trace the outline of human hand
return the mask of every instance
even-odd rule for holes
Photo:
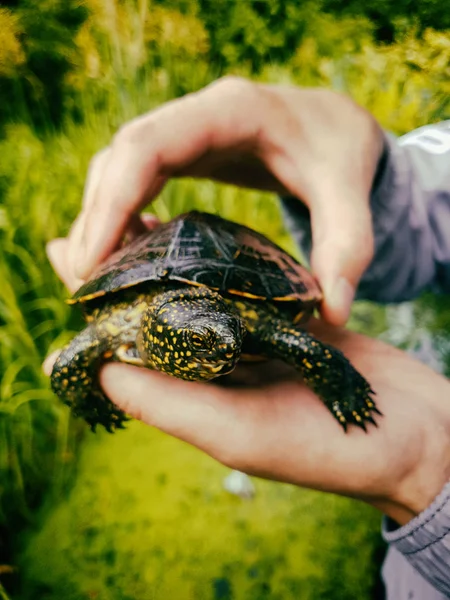
[[[314,324],[313,331],[319,338],[340,348],[377,390],[377,404],[385,416],[377,418],[379,428],[370,427],[368,433],[352,426],[346,435],[326,408],[303,383],[295,371],[278,362],[239,366],[234,373],[208,384],[182,381],[164,374],[126,365],[109,363],[101,370],[101,385],[108,397],[127,414],[197,447],[227,466],[256,476],[357,498],[372,504],[399,523],[404,524],[428,506],[450,477],[450,408],[448,404],[449,382],[398,350],[357,334]]]
[[[182,381],[164,374],[126,365],[108,364],[101,370],[101,384],[107,396],[125,412],[197,447],[228,466],[258,476],[359,498],[374,505],[400,523],[404,523],[423,510],[439,492],[450,476],[450,406],[448,402],[450,382],[403,353],[378,341],[314,321],[311,331],[320,339],[341,349],[377,392],[377,405],[385,416],[376,418],[380,427],[369,426],[368,433],[351,426],[346,435],[328,410],[304,384],[296,371],[279,362],[241,365],[231,374],[208,384]],[[51,256],[58,275],[69,285],[63,252]],[[50,360],[45,369],[50,371]]]
[[[356,284],[373,256],[373,241],[369,197],[374,175],[383,147],[383,134],[372,116],[348,98],[330,91],[266,85],[235,78],[225,78],[201,91],[170,102],[123,126],[106,149],[99,153],[92,161],[86,186],[82,210],[65,243],[59,243],[59,251],[64,253],[72,282],[84,277],[116,247],[127,226],[140,227],[138,212],[161,191],[168,178],[185,176],[206,177],[239,185],[292,194],[302,200],[310,208],[313,234],[312,268],[324,291],[323,317],[331,323],[342,324],[347,320]]]

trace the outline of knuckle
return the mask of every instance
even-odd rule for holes
[[[103,162],[109,153],[109,147],[106,147],[96,153],[92,158],[89,165],[89,172],[95,171]]]
[[[112,145],[115,150],[118,146],[121,147],[124,145],[128,146],[130,145],[134,145],[140,141],[142,137],[142,127],[140,119],[134,119],[120,127],[114,136]]]
[[[211,87],[211,90],[221,96],[224,96],[241,99],[247,99],[252,98],[256,88],[256,84],[244,78],[236,76],[226,76],[216,81]]]

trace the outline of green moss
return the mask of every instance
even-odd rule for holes
[[[138,423],[131,423],[127,431],[112,436],[105,434],[90,435],[84,446],[74,487],[58,504],[46,509],[41,529],[23,541],[25,549],[20,566],[24,585],[20,600],[80,600],[85,599],[108,600],[143,599],[210,600],[280,598],[369,598],[377,566],[372,556],[378,543],[379,516],[376,512],[354,501],[298,489],[291,486],[257,480],[255,500],[242,500],[222,491],[222,481],[228,470],[191,447]],[[333,590],[333,595],[325,595],[327,590]]]

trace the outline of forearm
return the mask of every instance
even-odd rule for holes
[[[373,262],[362,278],[358,291],[358,297],[382,302],[410,300],[426,289],[447,294],[450,289],[450,121],[437,127],[424,128],[399,140],[386,136],[386,153],[379,179],[374,187],[371,199],[375,240],[375,254]],[[386,518],[383,523],[383,536],[408,562],[427,581],[445,597],[450,597],[450,483],[447,483],[433,502],[416,517],[400,528],[392,521]]]
[[[387,134],[385,154],[372,190],[371,200],[375,241],[375,253],[373,261],[362,277],[356,297],[382,302],[395,302],[412,299],[426,289],[448,293],[450,289],[450,199],[450,121],[420,129],[398,140]],[[312,242],[308,211],[297,199],[287,198],[282,201],[287,224],[306,256],[310,255]]]
[[[450,121],[439,125],[421,129],[399,140],[386,134],[386,147],[372,191],[371,200],[375,241],[375,252],[373,261],[362,277],[356,297],[382,302],[395,302],[412,299],[426,289],[446,293],[450,292]],[[384,533],[385,539],[402,554],[411,565],[438,590],[450,598],[450,484],[446,485],[436,500],[427,508],[403,527]],[[287,198],[282,201],[287,225],[305,255],[309,258],[312,243],[309,212],[297,199]]]

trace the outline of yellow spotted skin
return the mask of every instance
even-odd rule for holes
[[[109,432],[122,427],[127,418],[104,394],[98,384],[98,371],[102,363],[114,360],[142,366],[143,362],[136,350],[136,337],[140,324],[142,312],[159,290],[148,294],[134,294],[93,309],[86,317],[88,325],[60,354],[54,364],[51,377],[52,390],[73,410],[74,414],[83,418],[95,429],[98,424],[103,425]]]
[[[155,369],[180,378],[192,381],[209,380],[232,371],[240,357],[242,344],[245,336],[245,327],[237,310],[220,295],[204,286],[152,286],[145,291],[124,290],[105,298],[97,297],[98,306],[90,305],[90,311],[86,316],[87,326],[60,354],[54,365],[51,377],[52,389],[77,415],[83,417],[94,429],[99,423],[110,431],[122,427],[126,417],[103,393],[98,384],[98,371],[103,362],[116,361]]]
[[[322,299],[321,290],[312,275],[292,257],[275,244],[257,232],[214,215],[193,211],[176,218],[139,237],[110,256],[68,302],[84,306],[87,327],[64,349],[55,363],[51,377],[52,388],[59,397],[94,428],[100,424],[110,431],[122,427],[126,417],[104,394],[99,385],[98,372],[103,362],[116,361],[157,370],[188,381],[207,381],[230,372],[239,360],[280,359],[298,369],[307,385],[316,393],[344,429],[351,423],[364,428],[378,412],[370,385],[355,369],[340,351],[315,339],[302,328]]]
[[[103,393],[98,384],[98,371],[103,362],[118,361],[161,371],[170,375],[190,381],[205,381],[231,372],[239,359],[279,358],[297,368],[302,374],[304,381],[321,399],[344,429],[352,423],[365,429],[367,423],[374,423],[373,414],[378,413],[370,386],[340,351],[317,340],[295,323],[296,313],[289,304],[273,304],[242,297],[224,296],[204,286],[183,286],[152,286],[143,291],[126,290],[102,300],[98,298],[98,306],[92,307],[87,317],[88,325],[63,351],[54,365],[51,381],[54,392],[93,428],[100,424],[110,431],[122,427],[126,417]]]
[[[137,348],[146,366],[183,379],[194,381],[208,380],[231,371],[240,357],[245,331],[242,321],[234,306],[226,302],[220,294],[203,286],[192,287],[170,290],[157,297],[142,315],[141,326],[137,338]]]
[[[251,355],[263,355],[269,358],[278,358],[295,367],[301,372],[304,381],[322,400],[345,430],[350,423],[366,429],[366,423],[376,424],[372,414],[380,414],[375,404],[374,393],[369,384],[339,350],[316,339],[302,328],[294,324],[295,320],[284,307],[273,304],[256,304],[243,299],[233,302],[246,322],[246,326],[249,333],[242,351]]]

